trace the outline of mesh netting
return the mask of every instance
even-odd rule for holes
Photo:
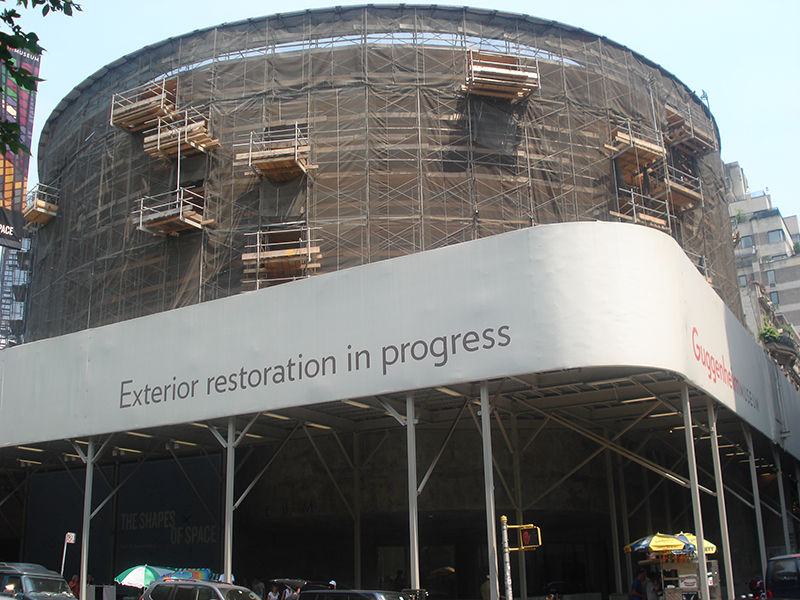
[[[304,276],[333,271],[540,224],[585,220],[619,220],[657,227],[674,236],[736,315],[740,310],[716,127],[708,111],[683,84],[646,59],[604,38],[551,22],[471,9],[371,6],[302,12],[223,25],[165,41],[128,56],[87,80],[47,122],[40,145],[39,180],[60,190],[59,215],[36,232],[27,340],[57,335],[226,296]],[[128,132],[110,124],[112,95],[164,77],[177,78],[175,104],[203,112],[219,147],[181,160],[155,158],[142,149],[149,131]],[[236,160],[254,133],[297,124],[308,138],[310,169],[284,182],[258,175]],[[180,186],[200,191],[207,226],[160,238],[139,229],[135,213],[141,198],[166,193]],[[510,99],[465,92],[470,51],[509,57],[520,67],[538,73],[538,87],[526,98]],[[257,232],[299,222],[305,242],[320,249],[313,261],[264,273],[242,261]],[[702,201],[679,204],[675,186],[660,197],[652,196],[653,159],[615,146],[617,133],[661,143],[664,157],[656,159],[702,182]],[[676,118],[689,133],[689,141],[665,138]],[[711,147],[686,145],[698,139],[711,140]]]

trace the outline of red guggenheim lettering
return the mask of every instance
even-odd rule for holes
[[[725,357],[723,356],[721,362],[698,342],[699,333],[696,327],[692,329],[692,343],[695,359],[703,365],[708,370],[708,378],[715,382],[720,381],[731,389],[735,391],[735,378],[730,370],[725,366]]]

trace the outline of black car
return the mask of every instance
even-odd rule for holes
[[[46,598],[60,597],[75,600],[66,582],[59,573],[47,569],[40,565],[29,563],[18,563],[0,562],[0,596],[22,600],[42,600]]]
[[[775,600],[784,599],[796,599],[800,598],[800,554],[790,554],[771,558],[768,563],[764,586],[766,590],[767,597]]]
[[[141,600],[259,600],[255,593],[246,588],[227,583],[196,580],[177,580],[173,581],[156,581],[151,584],[144,593]]]

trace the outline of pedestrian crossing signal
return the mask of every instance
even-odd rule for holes
[[[533,525],[522,525],[519,530],[520,550],[534,550],[542,545],[541,538],[541,533],[539,528]]]

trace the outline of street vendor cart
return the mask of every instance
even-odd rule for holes
[[[625,547],[625,552],[646,552],[646,558],[637,562],[639,565],[653,571],[657,574],[662,600],[721,600],[721,590],[718,561],[706,559],[706,571],[705,575],[708,579],[710,599],[701,599],[700,561],[697,556],[697,544],[693,535],[680,533],[674,536],[666,534],[655,534],[636,541]],[[715,553],[716,547],[705,540],[703,545],[706,554]]]

